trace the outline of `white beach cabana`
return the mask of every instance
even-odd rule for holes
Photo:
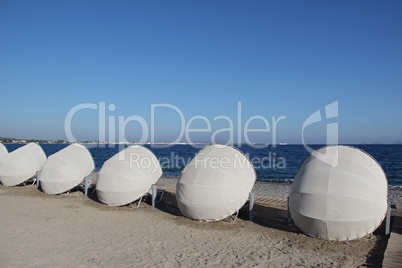
[[[39,179],[41,188],[46,194],[59,194],[67,191],[75,187],[81,183],[85,177],[91,173],[95,167],[93,159],[87,148],[79,144],[72,144],[50,156],[44,164],[41,170]]]
[[[1,183],[5,186],[15,186],[20,184],[26,181],[35,175],[37,171],[39,171],[46,160],[46,156],[41,147],[41,146],[35,143],[29,143],[21,147],[8,154],[4,160],[0,164],[0,179]]]
[[[100,171],[99,170],[96,186],[97,196],[100,201],[110,206],[120,206],[129,204],[142,197],[150,190],[152,185],[155,184],[162,174],[162,170],[158,160],[154,154],[148,149],[142,146],[137,145],[133,145],[118,153],[104,163]]]
[[[327,240],[350,240],[360,238],[374,231],[381,223],[385,216],[387,209],[387,181],[385,173],[377,161],[360,149],[347,146],[328,146],[315,151],[308,157],[304,161],[292,184],[289,199],[289,207],[291,218],[299,229],[303,232],[314,237]]]
[[[225,218],[233,214],[241,208],[247,201],[256,179],[256,175],[253,166],[245,155],[238,150],[230,146],[214,144],[206,147],[199,152],[183,170],[177,184],[176,195],[178,206],[183,215],[191,219],[209,222],[217,221]]]
[[[4,145],[0,143],[0,162],[1,164],[2,160],[4,160],[8,154],[8,150],[7,149]]]

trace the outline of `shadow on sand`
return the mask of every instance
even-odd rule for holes
[[[292,233],[302,233],[292,224],[288,224],[288,212],[285,208],[258,204],[254,204],[254,218],[253,223],[266,227]],[[375,245],[369,253],[364,266],[367,267],[381,267],[383,262],[384,254],[388,241],[389,236],[385,236],[385,220],[374,232],[372,235],[376,236],[376,241]],[[175,194],[166,191],[161,202],[156,205],[157,209],[165,213],[181,218],[181,220],[187,220],[181,212],[178,207]],[[103,206],[108,206],[99,201],[94,186],[91,186],[88,190],[88,198]],[[248,222],[249,219],[248,208],[244,207],[239,211],[238,218]],[[148,206],[152,206],[152,201],[149,195],[145,200],[141,201]],[[234,216],[232,216],[222,220],[224,222],[233,222]],[[129,204],[123,207],[131,208]],[[391,217],[391,223],[392,223],[395,217]]]
[[[278,229],[284,231],[297,233],[297,229],[292,226],[287,224],[287,210],[265,206],[260,205],[256,204],[254,207],[255,213],[254,220],[253,222],[262,226],[272,228]],[[158,209],[164,212],[175,216],[184,217],[184,216],[180,211],[178,207],[175,194],[169,192],[165,192],[162,202],[157,205]],[[244,207],[239,211],[238,218],[247,221],[249,220],[249,216],[248,209]],[[236,217],[233,215],[222,220],[222,221],[232,223]]]

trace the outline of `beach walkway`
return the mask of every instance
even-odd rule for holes
[[[402,203],[398,203],[397,208],[396,215],[392,227],[390,236],[386,250],[384,255],[383,266],[385,268],[402,267]]]
[[[273,198],[271,197],[255,196],[255,203],[257,204],[266,205],[283,206],[287,207],[287,199]],[[176,188],[170,186],[162,185],[157,185],[159,190],[160,189],[161,189],[171,193],[174,194],[176,193]]]
[[[257,196],[255,198],[255,202],[256,204],[267,205],[285,207],[287,207],[287,199],[273,198],[269,197]]]

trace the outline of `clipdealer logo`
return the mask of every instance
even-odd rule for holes
[[[286,116],[282,115],[278,117],[272,116],[270,121],[265,116],[255,115],[245,119],[242,112],[242,102],[237,102],[237,109],[236,118],[232,118],[226,115],[220,115],[216,116],[211,120],[205,116],[201,115],[192,116],[187,120],[181,109],[175,105],[163,103],[150,105],[150,123],[144,117],[135,114],[127,117],[112,115],[106,115],[114,112],[117,107],[113,104],[106,105],[106,102],[102,101],[98,103],[85,103],[79,104],[70,109],[67,114],[65,119],[64,126],[66,137],[71,142],[77,141],[73,133],[72,126],[73,119],[82,110],[92,110],[97,111],[98,121],[98,140],[105,143],[115,143],[119,144],[121,150],[125,148],[126,144],[130,143],[126,136],[126,129],[129,124],[133,122],[139,125],[139,129],[140,139],[135,143],[147,143],[152,144],[156,143],[155,138],[157,110],[169,109],[178,115],[180,125],[179,134],[174,141],[168,142],[164,146],[169,146],[179,143],[183,143],[194,145],[191,135],[195,133],[206,133],[210,135],[210,143],[216,143],[216,137],[222,133],[226,133],[228,138],[225,144],[240,144],[245,143],[254,148],[264,148],[270,145],[274,147],[277,145],[277,131],[281,121],[286,120]],[[323,111],[318,110],[313,113],[303,122],[301,130],[301,137],[302,143],[306,150],[310,153],[314,151],[305,141],[305,130],[309,127],[320,122],[331,119],[332,123],[326,124],[326,145],[334,145],[338,144],[338,122],[333,122],[338,116],[338,101],[334,101],[324,107]],[[252,163],[257,166],[268,162],[270,167],[275,166],[270,163],[279,163],[282,168],[286,167],[286,160],[269,152],[269,158],[259,161],[254,158]],[[261,133],[270,139],[270,143],[259,144],[252,141],[249,135],[253,133]],[[338,166],[338,157],[329,159],[322,153],[315,153],[314,156],[332,166]],[[213,124],[217,121],[225,121],[229,127],[221,128],[213,130]],[[205,128],[193,128],[195,120],[203,122],[206,126]],[[257,128],[251,128],[252,122],[258,122],[265,127]],[[184,163],[188,160],[180,160]],[[116,130],[118,135],[116,140]],[[102,142],[99,146],[104,146]],[[134,162],[139,162],[137,158]]]
[[[129,123],[136,122],[140,127],[139,131],[140,139],[135,143],[156,143],[155,134],[157,128],[156,124],[156,113],[158,109],[168,109],[178,115],[180,123],[180,127],[179,134],[175,140],[167,143],[169,145],[182,142],[189,144],[194,144],[191,135],[195,133],[202,133],[210,135],[210,143],[217,143],[217,135],[224,133],[227,134],[228,138],[225,143],[228,144],[239,144],[246,143],[254,147],[266,147],[271,143],[274,147],[277,143],[277,132],[278,126],[281,121],[286,119],[286,116],[282,115],[278,117],[272,116],[270,121],[266,117],[259,115],[255,115],[250,117],[245,120],[242,113],[242,103],[238,101],[236,117],[234,120],[230,117],[226,115],[221,115],[215,116],[212,120],[202,115],[191,116],[187,121],[184,114],[180,108],[171,104],[152,104],[150,108],[150,122],[148,122],[142,117],[138,115],[132,115],[127,117],[111,115],[107,116],[105,112],[114,112],[117,107],[113,104],[109,104],[106,110],[106,102],[102,101],[97,104],[93,103],[86,103],[78,104],[68,111],[65,119],[64,126],[66,137],[71,142],[77,141],[72,130],[72,125],[73,119],[80,111],[88,109],[98,111],[98,140],[102,142],[115,143],[129,143],[126,134],[126,129]],[[249,137],[253,133],[261,133],[266,134],[266,137],[270,138],[270,142],[262,144],[258,144]],[[225,123],[230,127],[220,128],[213,131],[213,124],[218,121]],[[195,121],[203,122],[206,126],[205,128],[193,128]],[[251,124],[258,121],[263,127],[259,128],[252,128]],[[117,129],[118,139],[115,135]],[[106,129],[106,123],[108,123],[108,129]]]
[[[304,122],[302,128],[302,142],[305,148],[309,153],[313,153],[314,150],[306,144],[304,136],[304,132],[306,128],[321,121],[326,120],[332,119],[338,117],[338,100],[325,106],[324,111],[318,110],[309,116]],[[326,123],[326,145],[338,145],[338,121],[333,123]],[[339,158],[338,151],[338,147],[336,147],[336,152],[334,158],[326,158],[325,153],[321,153],[317,151],[313,154],[316,158],[334,167],[338,166]],[[326,116],[322,117],[322,115],[323,114]]]

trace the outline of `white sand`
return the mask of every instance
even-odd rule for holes
[[[78,191],[65,195],[49,196],[39,191],[33,186],[7,188],[0,185],[0,227],[1,231],[0,248],[0,267],[253,267],[294,267],[298,266],[331,267],[356,267],[368,262],[378,263],[384,248],[384,239],[374,235],[350,242],[333,242],[318,240],[296,232],[295,228],[285,225],[287,212],[285,207],[256,207],[256,222],[247,221],[245,215],[234,223],[223,221],[215,223],[202,223],[193,221],[183,217],[178,210],[173,195],[167,194],[158,208],[153,208],[144,203],[138,208],[128,206],[117,208],[106,206],[88,198]]]

